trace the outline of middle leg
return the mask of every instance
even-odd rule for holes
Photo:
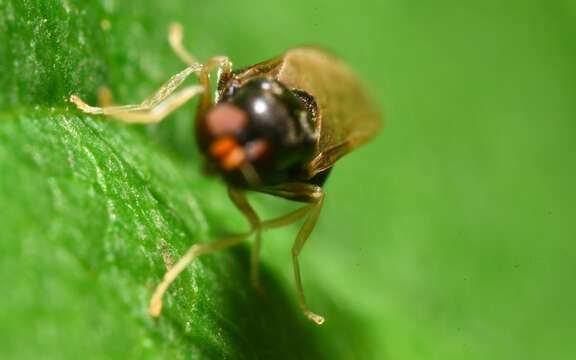
[[[261,234],[263,230],[283,227],[292,224],[306,216],[310,209],[310,205],[299,208],[289,213],[279,217],[263,221],[261,221],[252,207],[247,200],[245,192],[231,187],[228,187],[229,196],[238,209],[240,210],[250,223],[250,233],[255,233],[254,243],[251,249],[251,254],[250,263],[251,267],[250,271],[252,284],[257,290],[261,291],[259,272],[259,259],[262,240]]]
[[[324,197],[324,193],[321,187],[314,185],[303,183],[292,183],[279,186],[263,189],[263,192],[283,197],[292,200],[306,202],[310,204],[283,217],[265,222],[264,224],[275,227],[290,223],[306,216],[306,218],[297,236],[292,248],[293,269],[299,303],[305,316],[319,325],[324,324],[325,318],[311,311],[306,302],[301,278],[299,262],[299,256],[305,244],[316,224],[322,208]]]

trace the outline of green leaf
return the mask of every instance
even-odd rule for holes
[[[515,1],[460,2],[357,1],[353,3],[300,0],[277,3],[266,1],[157,1],[0,0],[0,313],[0,357],[10,359],[39,358],[84,358],[305,359],[573,359],[576,292],[571,285],[576,275],[574,256],[576,199],[575,132],[574,6],[567,2]],[[317,43],[334,50],[356,69],[386,113],[387,126],[377,140],[340,161],[328,179],[325,210],[301,258],[304,284],[310,306],[328,319],[321,328],[304,319],[297,306],[290,265],[290,248],[297,226],[265,233],[262,263],[266,296],[261,297],[249,285],[248,245],[201,258],[188,268],[170,290],[162,316],[156,321],[146,313],[150,295],[169,263],[181,256],[191,244],[246,230],[247,223],[228,200],[222,182],[204,176],[193,139],[194,102],[156,126],[126,126],[103,118],[80,115],[66,100],[73,92],[94,103],[99,86],[110,87],[118,104],[139,102],[183,67],[165,41],[170,22],[182,22],[187,47],[202,60],[219,53],[230,56],[238,68],[264,60],[300,43]],[[251,199],[264,218],[288,211],[293,205],[260,196]]]
[[[170,51],[165,39],[169,22],[179,17],[160,13],[149,4],[146,9],[109,2],[86,4],[63,1],[4,3],[2,12],[3,70],[2,87],[11,90],[1,96],[0,147],[2,214],[1,281],[7,291],[2,297],[2,353],[11,358],[43,357],[54,358],[76,358],[80,353],[92,358],[126,357],[209,358],[273,358],[333,357],[338,347],[303,317],[295,302],[295,293],[286,275],[282,280],[263,265],[264,298],[251,288],[248,277],[248,253],[245,247],[202,258],[189,267],[170,290],[161,319],[153,320],[146,311],[152,291],[170,263],[174,263],[193,243],[209,241],[227,233],[244,231],[248,226],[228,199],[223,185],[202,175],[192,133],[192,105],[157,127],[129,127],[100,118],[81,116],[66,100],[73,92],[93,100],[98,87],[109,84],[119,99],[140,100],[153,91],[162,81],[183,66]],[[282,235],[286,247],[281,259],[289,271],[289,248],[295,229]],[[142,11],[141,18],[127,17],[127,13]],[[148,50],[136,43],[153,44]]]

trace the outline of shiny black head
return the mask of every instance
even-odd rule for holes
[[[275,185],[299,180],[305,172],[305,167],[314,155],[316,140],[313,112],[306,105],[299,94],[288,89],[278,81],[266,78],[255,78],[239,86],[232,81],[222,93],[222,99],[206,113],[203,119],[198,122],[197,139],[200,148],[207,158],[209,168],[221,174],[226,181],[233,186],[241,188],[252,188]]]

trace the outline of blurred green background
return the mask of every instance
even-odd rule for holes
[[[0,347],[3,359],[119,358],[270,359],[570,359],[576,357],[575,222],[576,204],[576,4],[572,1],[329,1],[156,1],[0,0]],[[247,228],[245,222],[229,202],[222,184],[201,174],[192,134],[193,103],[158,125],[129,127],[73,112],[64,99],[75,92],[94,102],[98,86],[109,85],[119,103],[137,102],[147,96],[172,74],[183,68],[165,41],[168,27],[174,20],[184,24],[186,46],[201,59],[225,53],[239,66],[248,66],[301,43],[317,43],[331,49],[354,67],[386,113],[386,127],[376,140],[340,161],[326,186],[327,200],[320,222],[302,255],[302,270],[310,306],[328,319],[321,328],[301,318],[291,278],[289,251],[297,226],[266,233],[262,258],[267,296],[261,299],[248,285],[248,246],[200,259],[173,286],[163,316],[155,322],[146,313],[147,302],[166,265],[193,243]],[[293,205],[259,196],[253,199],[264,218],[288,210]]]

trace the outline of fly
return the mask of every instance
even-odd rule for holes
[[[310,310],[306,302],[302,285],[298,258],[306,241],[317,223],[324,200],[323,185],[335,162],[343,156],[372,138],[381,128],[380,114],[352,71],[340,60],[328,52],[315,47],[299,47],[291,49],[277,57],[243,69],[233,70],[231,62],[226,56],[214,56],[204,63],[199,62],[182,46],[182,29],[177,23],[171,27],[169,40],[173,50],[188,66],[182,71],[173,76],[152,96],[137,105],[92,107],[73,94],[70,99],[84,113],[105,115],[127,123],[157,123],[195,96],[200,96],[195,121],[196,141],[208,169],[222,178],[228,187],[229,197],[250,223],[249,231],[212,242],[192,245],[185,255],[166,273],[150,299],[149,312],[154,318],[160,315],[163,297],[169,286],[192,261],[199,256],[234,246],[251,237],[255,238],[251,253],[251,282],[258,289],[259,283],[258,261],[263,230],[285,226],[304,219],[292,248],[293,269],[299,303],[306,317],[320,325],[325,319]],[[272,220],[261,220],[247,200],[246,193],[251,191],[264,193],[303,203],[303,207]],[[210,77],[217,70],[216,98],[212,99]],[[185,79],[193,75],[198,78],[198,84],[180,88]]]

